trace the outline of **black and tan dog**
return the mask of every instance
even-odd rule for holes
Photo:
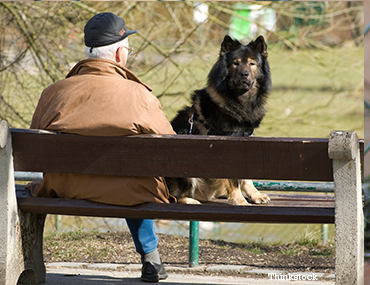
[[[271,81],[269,64],[267,58],[267,46],[263,37],[259,36],[256,40],[244,45],[226,35],[221,45],[219,57],[209,74],[206,88],[194,91],[192,95],[192,106],[181,109],[171,123],[175,131],[179,134],[205,135],[248,136],[253,135],[253,130],[259,126],[265,114],[266,99],[271,88]],[[199,200],[208,201],[226,195],[231,203],[235,205],[249,205],[242,195],[243,190],[251,203],[269,203],[270,199],[267,195],[260,193],[253,185],[252,180],[220,179],[185,178],[168,178],[167,182],[171,194],[177,198],[179,203],[194,204],[199,204]]]

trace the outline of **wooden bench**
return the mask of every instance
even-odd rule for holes
[[[41,283],[45,281],[45,269],[42,252],[42,237],[46,214],[125,218],[139,218],[205,221],[281,223],[336,223],[336,284],[360,284],[363,279],[363,226],[360,159],[363,155],[363,143],[354,132],[331,132],[330,139],[234,137],[168,135],[141,135],[125,137],[91,137],[31,130],[9,129],[6,121],[1,121],[0,128],[0,240],[4,245],[0,250],[0,284],[16,284],[17,280],[27,284]],[[336,199],[329,195],[283,194],[271,194],[272,202],[268,205],[234,206],[225,203],[208,203],[200,205],[165,204],[149,203],[132,207],[107,205],[89,201],[57,198],[35,198],[21,185],[14,186],[14,171],[97,174],[107,175],[224,178],[244,178],[298,181],[334,181]]]

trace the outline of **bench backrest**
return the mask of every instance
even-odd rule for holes
[[[11,129],[14,161],[14,167],[16,171],[27,171],[132,176],[196,177],[213,178],[246,178],[276,180],[321,181],[333,181],[332,161],[328,158],[328,139],[306,138],[277,138],[200,136],[178,135],[144,135],[113,137],[95,137],[56,133],[33,130]],[[363,158],[363,141],[360,140],[361,153]]]

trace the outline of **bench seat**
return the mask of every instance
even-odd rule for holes
[[[269,194],[272,203],[265,205],[259,205],[239,206],[229,205],[226,199],[220,199],[214,202],[205,202],[201,205],[170,204],[148,203],[136,206],[121,206],[109,205],[86,200],[54,198],[37,198],[31,197],[29,190],[25,189],[23,185],[16,185],[18,205],[21,210],[25,212],[35,213],[69,215],[102,217],[121,218],[142,218],[176,220],[183,220],[231,222],[292,223],[334,223],[335,212],[334,203],[334,195],[330,195],[321,194],[317,195],[309,194]]]

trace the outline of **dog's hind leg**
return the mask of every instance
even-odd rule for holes
[[[178,199],[178,203],[183,204],[201,204],[201,202],[195,199],[188,197],[181,197]]]
[[[265,194],[259,192],[254,186],[252,180],[240,180],[241,185],[241,189],[245,192],[248,198],[252,203],[259,204],[266,204],[270,202],[270,198]]]
[[[197,182],[198,182],[198,179],[192,178],[166,178],[166,182],[170,193],[173,196],[177,199],[177,203],[186,204],[200,204],[202,203],[195,199],[195,198],[199,198],[198,197],[194,197],[196,191],[200,192],[199,186]]]
[[[249,205],[249,204],[243,196],[241,192],[241,180],[233,179],[225,179],[224,183],[227,188],[227,196],[229,201],[234,205]]]

